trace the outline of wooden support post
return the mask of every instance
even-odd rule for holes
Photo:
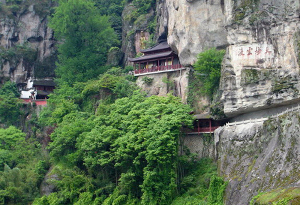
[[[212,132],[212,127],[211,124],[212,126],[211,120],[210,118],[209,121],[210,133]]]
[[[200,130],[199,119],[197,121],[198,134],[200,134]]]

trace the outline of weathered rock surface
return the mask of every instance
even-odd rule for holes
[[[36,2],[30,5],[19,5],[19,11],[13,12],[6,10],[7,13],[2,13],[0,23],[0,47],[2,55],[1,62],[1,70],[0,77],[7,77],[18,83],[25,83],[28,78],[33,76],[33,69],[42,69],[47,65],[33,67],[36,61],[38,66],[43,63],[43,61],[53,55],[55,51],[54,45],[55,43],[52,30],[47,26],[48,22],[47,15],[51,6],[53,6],[51,2],[44,1],[43,3]],[[2,2],[2,12],[5,7],[5,2]],[[53,74],[53,66],[51,71],[49,72]],[[10,56],[11,52],[15,52],[14,54]],[[36,6],[41,3],[40,7]]]
[[[152,95],[165,96],[169,93],[173,93],[172,94],[181,98],[183,102],[186,102],[187,95],[188,79],[188,69],[184,70],[157,74],[151,74],[143,76],[139,76],[137,80],[137,85],[142,88],[142,90],[146,92],[148,95]],[[150,84],[144,83],[146,82],[142,79],[145,77],[153,79],[152,83]]]
[[[300,163],[300,130],[299,113],[294,112],[279,116],[277,119],[271,119],[262,123],[251,123],[240,125],[219,128],[215,132],[215,140],[217,143],[218,165],[219,172],[229,183],[226,192],[226,204],[230,205],[249,204],[250,200],[260,192],[266,192],[275,189],[282,189],[290,187],[300,187],[300,173],[299,169]]]
[[[226,47],[227,43],[227,32],[225,28],[226,22],[226,13],[224,1],[206,0],[189,1],[185,0],[172,0],[166,2],[168,18],[168,42],[174,51],[177,52],[181,63],[188,66],[193,64],[196,60],[198,54],[208,48],[215,47]]]
[[[126,65],[130,64],[128,61],[129,56],[130,58],[135,57],[136,54],[140,52],[141,49],[145,49],[145,42],[150,41],[149,37],[150,37],[149,33],[147,30],[149,22],[154,18],[154,10],[152,10],[147,14],[142,15],[135,19],[132,17],[132,13],[137,10],[136,9],[131,2],[130,4],[125,5],[122,15],[122,49],[121,49],[124,54],[124,58],[123,63]]]
[[[230,117],[253,111],[290,103],[300,100],[299,91],[300,86],[299,81],[299,22],[299,1],[294,1],[288,0],[283,2],[274,0],[244,1],[231,1],[227,0],[225,3],[228,24],[226,27],[228,32],[227,39],[229,44],[225,58],[222,73],[220,89],[223,93],[222,98],[225,114]]]

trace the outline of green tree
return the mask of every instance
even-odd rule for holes
[[[9,97],[13,97],[17,98],[21,95],[20,94],[17,89],[16,83],[8,81],[4,84],[3,85],[0,89],[0,95],[3,95]]]
[[[221,66],[222,62],[225,52],[225,50],[217,50],[213,48],[199,54],[196,63],[194,64],[194,68],[196,72],[197,77],[202,81],[203,85],[200,89],[203,94],[205,94],[211,98],[213,97],[214,92],[218,89],[221,73]]]
[[[0,123],[7,125],[17,125],[20,119],[19,120],[21,113],[21,109],[20,111],[21,104],[18,98],[19,97],[19,93],[17,90],[16,84],[11,82],[6,82],[0,89]]]
[[[106,69],[105,65],[107,52],[110,47],[117,43],[117,37],[108,20],[108,17],[100,15],[92,0],[60,0],[59,5],[55,10],[53,17],[51,18],[49,26],[54,30],[56,38],[62,42],[59,46],[58,64],[56,72],[60,82],[65,82],[71,85],[75,82],[83,82],[96,77],[101,73],[103,73]]]

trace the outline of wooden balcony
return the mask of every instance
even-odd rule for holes
[[[176,65],[159,66],[152,66],[151,68],[137,69],[134,71],[134,75],[137,76],[151,74],[166,72],[176,71],[177,70],[181,70],[185,68],[180,64],[174,64]]]
[[[221,126],[213,126],[211,127],[203,127],[195,128],[191,130],[189,130],[185,133],[190,134],[195,134],[208,133],[212,133],[219,127]]]
[[[47,104],[47,100],[45,99],[39,99],[35,100],[29,99],[22,99],[24,104],[27,104],[34,103],[35,101],[36,105],[41,106],[46,106]]]

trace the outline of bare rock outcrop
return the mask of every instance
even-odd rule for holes
[[[52,77],[54,73],[54,68],[55,66],[52,58],[55,54],[55,41],[53,36],[53,32],[48,26],[48,21],[47,16],[54,4],[50,1],[37,2],[33,1],[29,4],[19,4],[14,6],[19,10],[9,10],[11,9],[10,5],[6,5],[4,1],[2,4],[2,11],[0,22],[0,49],[2,54],[1,57],[1,69],[0,77],[4,78],[8,78],[13,81],[19,83],[25,83],[28,78],[33,76],[33,71],[37,69],[37,73],[43,75],[43,69],[48,69],[46,72],[45,77]]]
[[[173,0],[171,1],[166,1],[168,17],[168,42],[174,51],[177,52],[182,64],[188,66],[192,65],[196,60],[198,54],[206,49],[213,47],[226,47],[227,43],[227,32],[225,28],[226,22],[226,13],[224,1],[206,0],[189,1],[185,0]]]
[[[220,87],[225,114],[230,117],[239,115],[245,113],[291,103],[300,100],[299,91],[300,87],[299,78],[299,25],[299,1],[280,1],[272,0],[246,1],[242,0],[236,1],[230,1],[225,1],[227,12],[226,10],[228,24],[226,27],[228,32],[227,39],[229,43],[226,55],[224,60]]]

